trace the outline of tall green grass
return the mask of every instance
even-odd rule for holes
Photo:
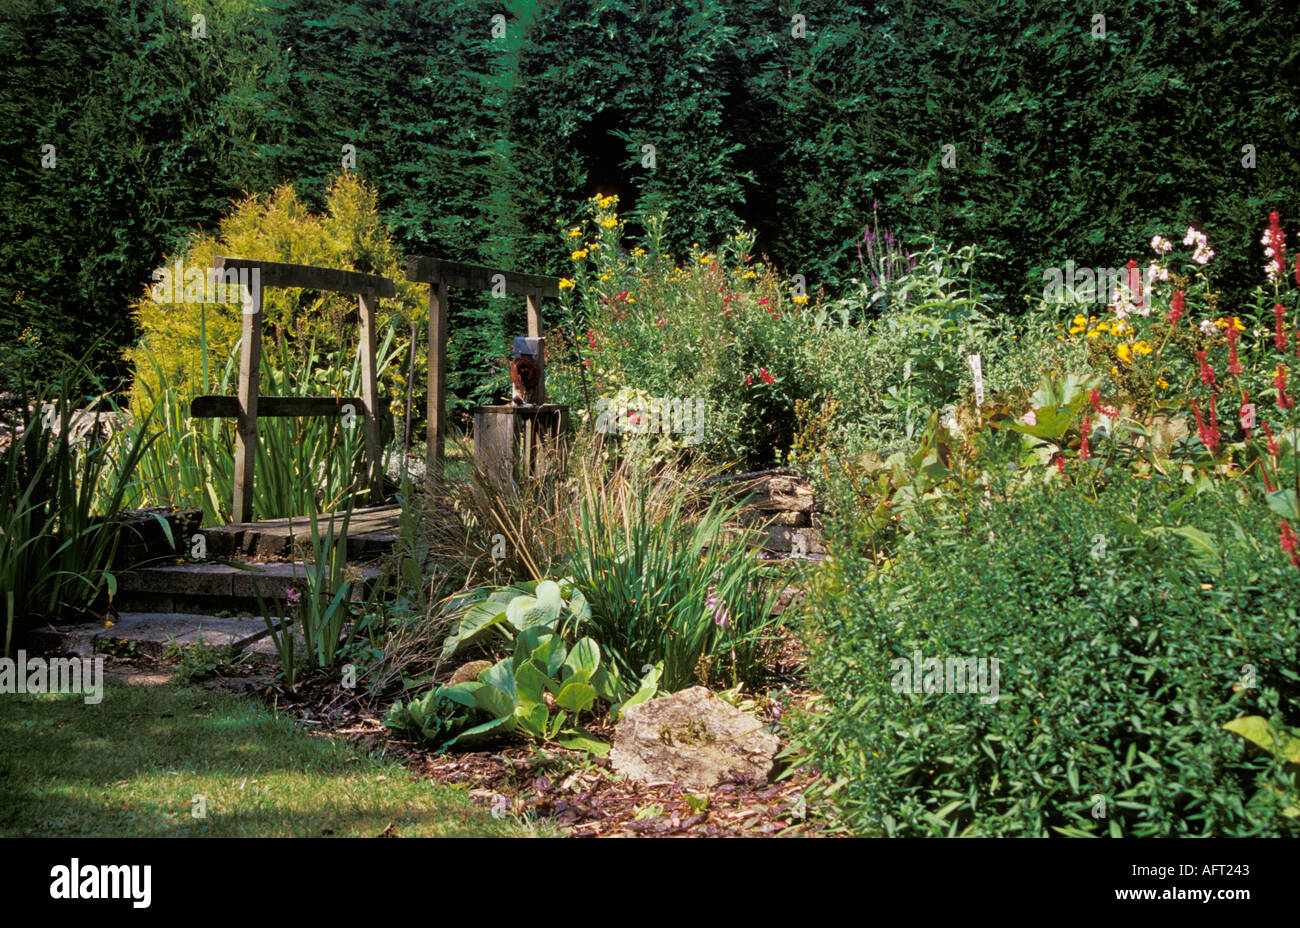
[[[120,535],[112,520],[128,497],[129,477],[157,439],[148,417],[141,423],[144,435],[114,456],[108,446],[93,441],[74,442],[71,435],[72,418],[81,398],[70,385],[83,382],[90,376],[83,363],[70,363],[56,385],[19,384],[18,397],[28,404],[8,425],[9,442],[0,455],[0,588],[3,592],[4,653],[9,653],[32,623],[88,609],[105,589],[114,595],[115,579],[110,570]]]
[[[158,387],[148,387],[149,377],[139,379],[150,416],[133,421],[120,439],[125,449],[149,439],[148,450],[135,461],[128,484],[127,504],[138,507],[160,505],[202,509],[205,525],[230,521],[234,463],[235,420],[231,419],[192,419],[189,414],[191,395],[169,382],[160,363],[146,351]],[[303,515],[313,508],[325,512],[336,511],[365,481],[358,481],[364,441],[359,410],[355,426],[347,429],[337,417],[260,418],[254,486],[254,510],[258,519]],[[261,395],[358,397],[361,381],[360,348],[349,358],[318,354],[313,347],[292,371],[285,352],[263,354]],[[214,372],[205,346],[202,355],[201,393],[237,394],[239,349],[237,344]],[[395,329],[388,329],[377,352],[377,367],[380,377],[399,353],[393,346]]]

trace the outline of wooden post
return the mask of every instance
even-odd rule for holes
[[[263,284],[257,274],[249,284],[249,303],[242,305],[242,338],[238,387],[239,411],[235,438],[232,517],[235,522],[251,522],[253,515],[253,499],[257,445],[257,427],[261,345],[260,334],[263,299]]]
[[[526,295],[527,325],[528,337],[542,339],[543,335],[541,308],[542,294],[537,291],[532,291]],[[546,402],[545,393],[545,369],[544,342],[539,342],[537,360],[539,367],[539,374],[536,400],[539,405]]]
[[[383,495],[383,473],[379,423],[379,405],[375,354],[376,348],[376,295],[372,289],[359,294],[361,383],[362,400],[365,408],[363,423],[367,468],[366,478],[371,494],[372,501],[379,501]]]
[[[440,278],[430,283],[428,367],[426,483],[430,486],[442,476],[445,447],[446,427],[445,391],[446,385],[447,283]]]

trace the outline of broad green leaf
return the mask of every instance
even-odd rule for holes
[[[568,674],[577,671],[585,671],[589,680],[599,667],[600,663],[600,651],[599,646],[592,638],[583,638],[574,644],[564,662],[563,666],[567,671],[564,675],[567,680]]]
[[[587,683],[579,682],[573,682],[564,686],[556,699],[557,705],[571,711],[576,716],[589,709],[594,702],[597,694],[594,688]]]
[[[512,711],[513,705],[517,700],[514,679],[514,671],[509,661],[503,659],[493,666],[482,671],[477,679],[485,685],[484,689],[477,691],[475,695],[478,700],[484,698],[484,693],[492,689],[496,689],[508,699]]]
[[[525,663],[515,670],[515,685],[516,697],[521,701],[527,701],[535,703],[541,703],[543,693],[547,690],[549,681],[548,677],[538,669],[532,661]]]
[[[468,745],[485,741],[497,736],[507,734],[515,730],[516,718],[513,712],[502,717],[496,718],[467,730],[445,744],[442,749],[444,750],[454,745]]]
[[[1290,520],[1300,520],[1300,508],[1297,504],[1297,498],[1295,489],[1280,489],[1266,493],[1265,498],[1268,505],[1273,511],[1283,518]]]
[[[599,757],[605,756],[610,751],[610,745],[600,740],[580,729],[571,729],[560,734],[555,740],[564,747],[571,749],[584,751]]]

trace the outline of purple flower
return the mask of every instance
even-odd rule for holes
[[[725,602],[718,598],[715,593],[711,592],[706,600],[706,611],[712,610],[715,623],[720,627],[725,629],[729,621],[729,613]]]
[[[295,588],[289,587],[285,592],[287,601],[291,605],[295,605],[299,603],[301,599],[301,595]]]

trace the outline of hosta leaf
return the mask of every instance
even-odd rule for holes
[[[595,689],[589,684],[581,682],[572,682],[563,687],[556,699],[557,705],[572,712],[576,716],[589,709],[594,702],[596,695]]]

